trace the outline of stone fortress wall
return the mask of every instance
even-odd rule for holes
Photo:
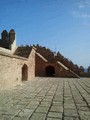
[[[1,46],[0,48],[0,90],[4,90],[10,88],[11,88],[17,85],[21,85],[22,83],[22,81],[26,80],[30,80],[35,77],[35,68],[34,70],[35,66],[35,50],[32,48],[31,52],[29,56],[29,58],[19,57],[21,56],[13,55],[13,53],[14,53],[16,49],[14,48],[18,48],[14,45],[16,45],[16,39],[14,39],[14,40],[10,46],[10,44],[6,44],[6,46],[2,46],[4,44],[5,40],[2,45],[2,43],[0,45]],[[15,35],[14,33],[14,37],[11,38],[15,38]],[[2,40],[1,40],[1,42],[4,41]],[[5,38],[4,35],[3,37]],[[3,47],[5,48],[2,48]]]
[[[71,78],[71,77],[75,78],[86,77],[90,77],[90,67],[88,67],[88,71],[89,72],[85,73],[83,67],[79,67],[76,65],[71,61],[70,61],[59,53],[55,54],[51,50],[44,47],[38,45],[28,46],[23,46],[17,47],[16,44],[16,34],[14,30],[15,29],[11,29],[9,33],[5,30],[2,32],[0,42],[0,90],[4,90],[9,88],[9,89],[17,85],[21,85],[22,83],[22,81],[26,81],[31,80],[35,77],[66,77]]]

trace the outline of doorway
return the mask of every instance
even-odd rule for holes
[[[22,68],[22,81],[27,81],[28,79],[28,67],[25,63]]]
[[[49,77],[55,77],[55,68],[52,66],[47,66],[46,69],[46,76]]]

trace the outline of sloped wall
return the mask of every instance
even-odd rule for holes
[[[46,68],[46,67],[51,66],[53,66],[55,69],[55,77],[62,77],[62,73],[59,71],[63,69],[64,71],[63,77],[64,76],[65,78],[65,71],[59,64],[58,66],[56,62],[47,62],[43,61],[36,53],[36,57],[35,62],[36,62],[35,67],[35,76],[44,77],[46,77],[46,70],[45,72]]]
[[[35,65],[35,76],[42,77],[46,77],[46,67],[51,66],[55,68],[55,77],[75,77],[76,79],[77,76],[71,72],[70,72],[69,68],[68,70],[65,70],[62,66],[57,63],[57,61],[55,62],[46,62],[43,60],[36,54]]]

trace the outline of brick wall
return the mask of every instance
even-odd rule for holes
[[[55,77],[76,77],[76,75],[75,75],[71,72],[69,70],[65,70],[62,66],[57,64],[57,62],[46,62],[43,60],[36,54],[35,65],[35,76],[44,77],[46,76],[46,67],[51,66],[55,68]]]
[[[45,75],[45,70],[44,67],[45,69],[45,64],[46,64],[36,53],[35,55],[35,76],[44,77]]]

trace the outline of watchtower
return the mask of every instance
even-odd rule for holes
[[[0,44],[1,42],[0,46],[8,49],[9,40],[9,36],[7,31],[6,30],[2,30],[4,31],[1,33],[1,40]]]
[[[9,49],[13,51],[16,49],[16,34],[14,30],[15,29],[11,29],[9,33]]]

